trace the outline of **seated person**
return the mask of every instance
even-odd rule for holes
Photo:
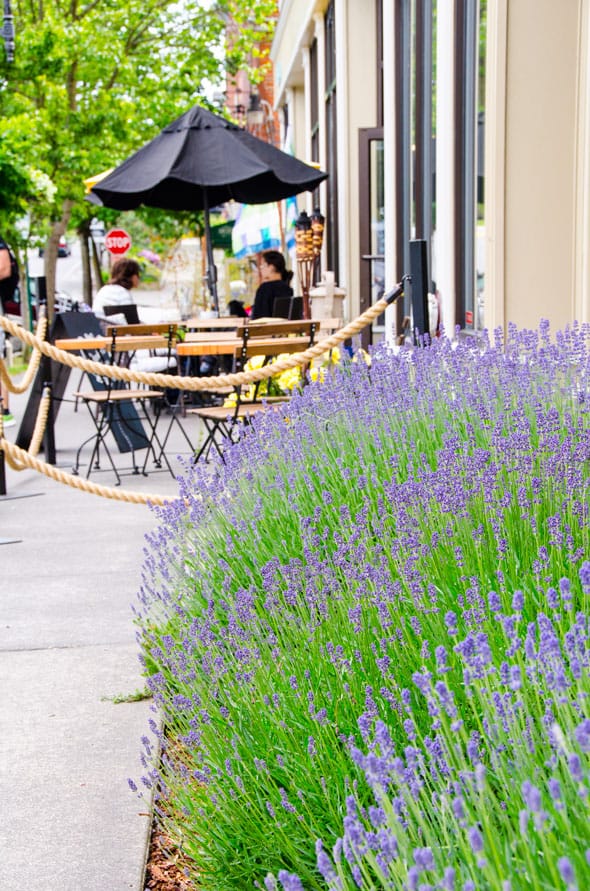
[[[136,303],[130,289],[138,286],[140,275],[140,267],[138,262],[132,259],[123,257],[116,260],[112,267],[109,282],[99,289],[93,300],[92,310],[99,319],[107,320],[109,324],[126,324],[126,316],[110,315],[105,317],[104,306],[128,305]]]
[[[277,297],[293,297],[293,290],[289,284],[294,272],[286,269],[285,260],[281,252],[274,250],[268,250],[263,252],[260,264],[260,272],[262,281],[256,292],[255,298],[251,314],[253,320],[261,318],[272,317],[273,313],[274,302]]]

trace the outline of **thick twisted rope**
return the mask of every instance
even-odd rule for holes
[[[29,385],[38,367],[41,353],[72,367],[78,367],[90,373],[103,374],[115,379],[140,382],[153,386],[171,386],[178,389],[197,390],[219,386],[253,383],[294,367],[306,364],[360,331],[382,312],[403,292],[399,285],[363,314],[331,336],[305,351],[251,372],[196,379],[185,379],[171,375],[140,373],[75,357],[50,345],[44,341],[46,327],[41,324],[38,328],[40,338],[31,334],[5,317],[0,315],[0,326],[32,347],[38,353],[34,372],[27,376]],[[37,458],[45,430],[51,402],[50,388],[46,387],[43,392],[29,449],[25,451],[4,438],[3,424],[0,414],[0,450],[4,453],[7,463],[13,470],[20,471],[30,468],[70,487],[113,500],[139,504],[150,504],[161,506],[179,499],[158,495],[137,493],[93,483],[76,475],[65,472]],[[4,379],[3,362],[0,366],[0,373]],[[24,392],[25,387],[11,392]]]
[[[36,346],[33,351],[25,374],[20,384],[15,384],[10,375],[4,359],[0,357],[0,377],[9,391],[14,394],[21,394],[27,391],[33,380],[37,372],[40,363],[41,355],[41,350]],[[47,329],[47,320],[43,308],[41,308],[37,324],[36,337],[44,342]]]
[[[110,499],[139,504],[151,504],[161,506],[179,499],[173,496],[169,497],[145,494],[100,485],[61,470],[40,460],[33,455],[3,438],[0,433],[0,449],[4,452],[8,464],[13,470],[21,471],[27,468],[35,470],[58,482],[88,493],[97,495]]]
[[[47,423],[47,420],[51,404],[51,391],[49,387],[44,387],[39,406],[32,436],[28,451],[33,457],[37,456],[41,447]]]
[[[337,332],[304,351],[289,355],[260,368],[249,371],[198,378],[159,373],[140,372],[114,365],[109,365],[73,355],[37,338],[29,332],[0,315],[0,326],[53,360],[74,368],[79,368],[91,374],[95,374],[122,381],[140,383],[152,387],[165,387],[189,391],[208,390],[229,386],[256,383],[293,368],[306,365],[362,330],[383,312],[402,292],[402,286],[400,284],[371,307]]]
[[[43,439],[51,403],[51,395],[50,388],[46,387],[43,391],[29,448],[25,451],[3,438],[3,428],[2,419],[0,414],[0,448],[5,454],[8,465],[15,471],[22,471],[28,468],[33,469],[58,482],[68,485],[73,488],[114,500],[144,504],[150,503],[161,506],[167,502],[175,500],[158,495],[151,495],[132,492],[116,488],[98,485],[73,474],[62,471],[53,466],[37,458]]]

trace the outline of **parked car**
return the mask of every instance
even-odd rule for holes
[[[66,257],[71,255],[71,249],[66,239],[66,237],[62,235],[59,240],[58,247],[58,257]],[[44,248],[39,248],[39,257],[44,257]]]

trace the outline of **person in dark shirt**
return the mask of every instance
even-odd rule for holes
[[[273,316],[274,300],[279,297],[293,297],[293,290],[289,284],[294,272],[286,269],[285,260],[281,252],[274,250],[268,250],[263,252],[259,268],[262,281],[256,292],[254,303],[250,318],[255,319]]]
[[[0,402],[2,407],[3,423],[4,428],[14,426],[16,422],[9,408],[9,390],[2,379],[0,382]],[[2,237],[0,237],[0,280],[4,280],[8,281],[11,275],[11,261],[8,246]],[[6,354],[6,335],[4,329],[0,328],[0,358],[5,358]],[[4,309],[0,294],[0,312],[4,313]]]

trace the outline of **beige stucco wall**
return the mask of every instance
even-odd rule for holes
[[[356,0],[348,0],[343,4],[346,12],[344,34],[345,46],[336,51],[344,53],[347,63],[344,67],[347,81],[341,86],[339,80],[336,91],[343,91],[346,107],[348,142],[348,156],[339,174],[342,182],[346,182],[346,190],[340,189],[341,200],[344,204],[341,215],[340,242],[345,247],[341,254],[346,258],[345,267],[341,269],[340,279],[348,291],[348,315],[352,318],[358,314],[360,304],[359,283],[361,263],[359,241],[359,128],[377,127],[377,108],[376,31],[375,6],[373,2],[360,3]]]
[[[507,3],[505,128],[504,321],[535,328],[541,318],[549,319],[554,329],[574,319],[574,281],[576,121],[579,11],[579,0],[518,0]],[[490,108],[486,122],[493,125],[494,113]]]
[[[284,100],[284,90],[289,86],[302,86],[303,78],[301,63],[301,48],[309,44],[313,30],[313,16],[315,11],[325,5],[326,0],[283,0],[277,27],[271,51],[271,57],[273,64],[275,83],[275,100],[278,104]]]

